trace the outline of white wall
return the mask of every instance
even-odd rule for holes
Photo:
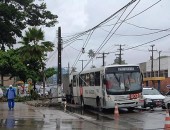
[[[160,61],[160,70],[164,70],[168,69],[168,77],[170,77],[170,57],[165,57],[167,58],[161,58]],[[153,64],[153,71],[158,71],[159,69],[159,59],[154,59]],[[149,72],[151,71],[151,60],[147,62],[146,63],[146,71]]]

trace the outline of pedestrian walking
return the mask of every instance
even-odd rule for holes
[[[6,97],[7,97],[9,110],[14,109],[15,103],[14,98],[15,100],[16,95],[15,90],[12,85],[9,85],[9,89],[7,90]]]

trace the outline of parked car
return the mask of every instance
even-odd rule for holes
[[[39,96],[43,96],[43,88],[40,88],[38,94]],[[45,96],[48,96],[49,94],[49,93],[45,87]]]
[[[165,96],[164,103],[165,101],[165,107],[168,109],[170,109],[170,91],[166,93]]]
[[[150,87],[145,87],[147,88],[143,88],[142,94],[143,100],[144,98],[144,103],[142,107],[144,108],[149,107],[152,109],[156,107],[162,107],[162,109],[163,109],[167,108],[165,107],[164,98],[165,100],[165,96],[162,95],[157,89]]]

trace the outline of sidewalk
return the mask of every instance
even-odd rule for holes
[[[7,130],[5,129],[11,128],[15,128],[18,130],[41,130],[43,127],[43,130],[50,129],[50,130],[57,127],[67,127],[61,122],[71,122],[69,123],[75,122],[79,122],[80,120],[79,118],[56,109],[50,109],[47,107],[35,107],[28,105],[24,103],[20,103],[16,102],[14,110],[8,110],[7,102],[1,102],[0,105],[0,129]]]

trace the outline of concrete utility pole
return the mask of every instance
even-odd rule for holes
[[[62,81],[62,73],[61,60],[61,56],[62,44],[61,40],[62,42],[61,37],[61,27],[58,27],[58,69],[57,82],[57,97],[58,95],[58,88],[61,87]]]
[[[151,51],[152,52],[151,61],[151,77],[154,77],[153,68],[153,52],[158,50],[154,50],[153,47],[156,45],[151,45],[152,49],[148,51]]]
[[[87,60],[78,60],[82,62],[82,71],[84,66],[83,65],[83,63],[84,61],[88,61]]]
[[[159,71],[158,75],[160,78],[160,54],[162,51],[157,52],[159,53]]]
[[[98,54],[102,54],[102,57],[95,57],[98,58],[102,58],[103,60],[103,66],[105,66],[105,59],[106,55],[105,57],[106,54],[108,55],[109,53],[103,53],[105,52],[101,53]]]
[[[118,48],[119,54],[115,54],[118,55],[119,63],[120,64],[122,64],[122,54],[123,56],[122,52],[123,48],[122,50],[122,46],[126,46],[124,45],[123,45],[119,44],[121,45],[117,45],[115,46],[119,46],[119,50]]]
[[[62,81],[61,74],[61,48],[62,50],[61,46],[62,42],[61,44],[61,27],[58,27],[58,73],[57,84],[60,85],[61,85]]]

